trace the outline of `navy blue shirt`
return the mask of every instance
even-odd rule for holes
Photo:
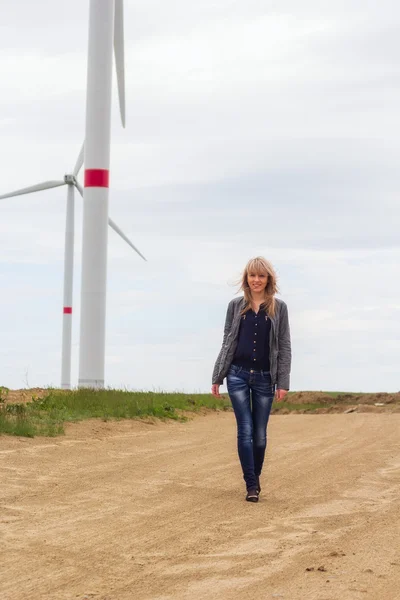
[[[238,340],[238,343],[232,364],[248,369],[253,369],[270,371],[269,348],[269,339],[271,327],[271,322],[264,309],[260,309],[257,314],[252,310],[247,311],[241,318]]]

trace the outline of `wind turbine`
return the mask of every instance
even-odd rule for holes
[[[125,127],[125,82],[124,53],[123,0],[90,0],[86,112],[84,199],[82,257],[81,309],[79,372],[79,387],[104,388],[106,299],[107,261],[107,228],[109,193],[110,138],[111,116],[112,58],[114,46],[120,110],[122,123]]]
[[[61,387],[65,389],[70,389],[71,385],[71,349],[72,315],[73,279],[74,257],[74,194],[76,188],[83,197],[83,190],[77,179],[78,174],[83,164],[84,156],[84,146],[83,144],[72,173],[65,175],[63,180],[47,181],[0,196],[0,200],[3,199],[67,185],[66,225],[65,234],[64,275],[62,346]],[[143,256],[133,244],[114,222],[109,218],[108,223],[141,257],[145,260]]]

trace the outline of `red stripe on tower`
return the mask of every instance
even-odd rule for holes
[[[103,169],[86,169],[84,177],[84,187],[104,187],[109,188],[109,170]]]
[[[63,311],[65,315],[66,314],[72,314],[72,307],[64,307]]]

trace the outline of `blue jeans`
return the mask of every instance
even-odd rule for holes
[[[237,423],[238,452],[247,489],[255,488],[257,484],[257,479],[260,475],[262,470],[267,443],[267,426],[274,397],[274,386],[272,385],[271,374],[266,371],[253,372],[231,364],[227,377],[227,386]]]

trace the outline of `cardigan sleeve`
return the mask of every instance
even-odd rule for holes
[[[212,377],[212,383],[222,385],[223,381],[218,380],[218,376],[219,368],[222,357],[223,349],[226,342],[227,337],[231,329],[233,318],[233,301],[230,301],[228,305],[225,322],[223,338],[222,345],[214,366]]]
[[[277,385],[277,389],[282,389],[289,390],[290,386],[291,356],[291,339],[287,305],[282,301],[280,312],[279,324],[278,347],[278,362]]]

